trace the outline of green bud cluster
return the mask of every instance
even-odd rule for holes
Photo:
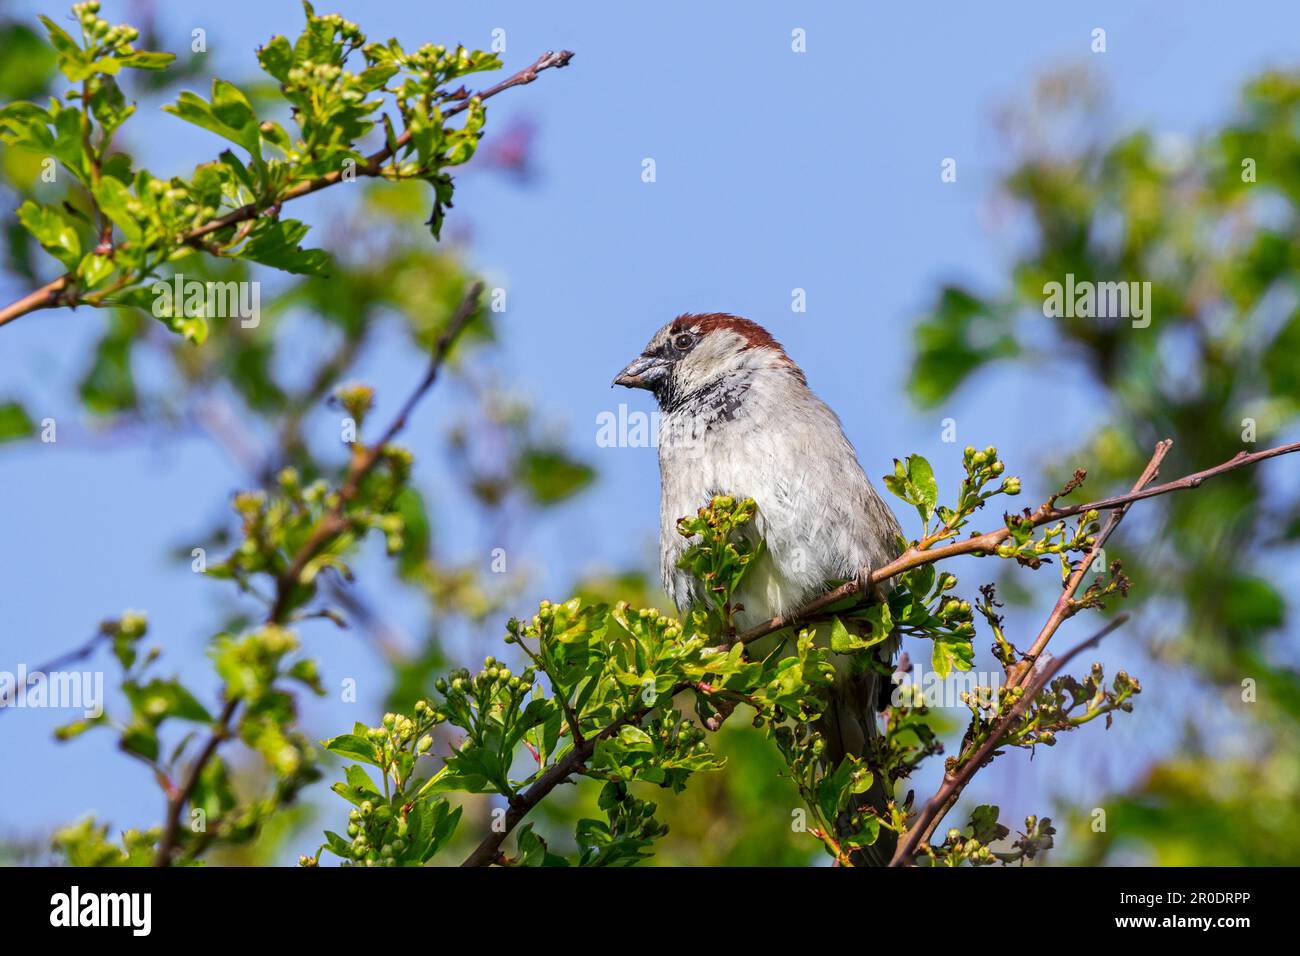
[[[1094,509],[1080,515],[1078,522],[1071,528],[1065,520],[1038,529],[1029,514],[1007,514],[1005,523],[1010,535],[995,551],[999,557],[1014,560],[1033,569],[1040,567],[1044,558],[1050,555],[1060,556],[1063,578],[1074,570],[1067,554],[1087,552],[1095,543],[1099,527],[1097,523],[1098,514]]]
[[[81,27],[83,38],[88,48],[102,55],[113,53],[129,54],[133,52],[132,43],[139,38],[139,30],[128,25],[111,26],[107,21],[98,16],[101,6],[98,0],[87,0],[73,5],[72,12]]]

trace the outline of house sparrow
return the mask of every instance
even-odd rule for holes
[[[758,508],[750,528],[766,545],[737,590],[735,622],[741,630],[794,610],[839,582],[886,563],[898,555],[901,527],[865,475],[835,413],[810,390],[804,374],[765,328],[729,314],[684,314],[661,328],[644,349],[614,380],[614,384],[652,391],[661,410],[658,450],[661,476],[660,548],[663,585],[680,611],[704,599],[700,582],[677,565],[689,542],[677,532],[677,519],[693,514],[718,494],[753,498]],[[834,766],[846,755],[865,756],[869,740],[878,734],[876,718],[883,677],[838,658],[831,703],[817,726],[826,741],[825,760]],[[864,853],[869,863],[888,862],[890,833],[883,830],[877,844]],[[881,809],[888,797],[878,782],[867,801]],[[879,658],[887,661],[897,648],[896,638],[879,645]]]

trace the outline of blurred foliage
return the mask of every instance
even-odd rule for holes
[[[1106,831],[1095,832],[1091,816],[1077,812],[1072,832],[1075,861],[1092,865],[1114,862],[1148,861],[1161,866],[1295,866],[1297,833],[1300,828],[1300,804],[1295,797],[1300,786],[1300,762],[1293,746],[1248,759],[1194,752],[1158,763],[1134,791],[1116,795],[1104,803]]]
[[[955,284],[943,289],[916,329],[910,392],[924,406],[945,402],[967,381],[976,388],[997,374],[998,362],[1023,361],[1042,375],[1067,367],[1083,371],[1098,388],[1090,402],[1099,425],[1076,446],[1055,448],[1050,472],[1058,480],[1077,462],[1087,462],[1091,489],[1127,490],[1159,438],[1174,438],[1164,469],[1166,476],[1193,472],[1295,435],[1300,411],[1300,72],[1265,72],[1247,84],[1237,116],[1194,141],[1137,130],[1115,139],[1093,133],[1099,95],[1083,73],[1047,76],[1025,108],[1008,113],[1006,127],[1016,159],[1003,181],[1004,194],[1027,238],[1003,288],[986,291]],[[1294,769],[1300,706],[1300,677],[1288,648],[1290,605],[1270,569],[1289,565],[1300,537],[1300,497],[1269,484],[1270,472],[1243,468],[1190,493],[1158,498],[1144,518],[1147,535],[1115,546],[1135,555],[1136,583],[1152,610],[1133,628],[1147,635],[1151,652],[1171,667],[1188,667],[1218,691],[1234,718],[1248,722],[1250,760],[1240,760],[1239,743],[1224,751],[1194,752],[1153,767],[1147,780],[1109,804],[1109,830],[1083,856],[1102,863],[1116,846],[1163,863],[1264,863],[1300,859],[1300,831],[1291,808],[1300,803],[1300,779]],[[1150,282],[1149,326],[1122,315],[1045,317],[1048,283],[1063,283]],[[1257,697],[1242,691],[1247,678],[1258,687]]]

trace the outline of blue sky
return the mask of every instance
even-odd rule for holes
[[[488,133],[525,116],[537,124],[537,181],[525,187],[491,174],[463,176],[450,226],[472,226],[471,262],[511,292],[496,365],[601,472],[598,487],[537,525],[526,539],[524,561],[539,571],[536,593],[557,596],[580,571],[654,564],[659,479],[653,450],[597,448],[596,418],[621,403],[649,412],[648,396],[609,389],[610,379],[660,324],[681,311],[731,310],[767,325],[806,371],[813,387],[839,412],[870,476],[883,475],[892,457],[918,451],[933,460],[942,482],[955,480],[957,452],[939,440],[942,419],[957,421],[958,444],[997,444],[1028,479],[1042,452],[1071,446],[1073,430],[1105,413],[1081,380],[1058,369],[1031,382],[1023,373],[980,379],[944,407],[918,414],[903,397],[911,325],[940,281],[960,278],[996,284],[1018,237],[990,211],[994,186],[1009,157],[992,124],[997,107],[1022,101],[1036,75],[1071,63],[1088,67],[1112,94],[1108,134],[1139,125],[1186,135],[1229,116],[1242,80],[1265,66],[1294,64],[1300,8],[1285,2],[1182,6],[1146,2],[857,4],[733,3],[590,4],[323,2],[378,38],[489,45],[493,28],[506,29],[506,70],[518,69],[547,48],[576,50],[572,67],[491,102]],[[57,445],[26,444],[0,448],[0,606],[4,609],[0,669],[35,663],[86,638],[101,618],[131,607],[147,610],[170,664],[211,695],[201,652],[225,594],[165,558],[185,530],[206,525],[243,478],[218,449],[200,437],[114,444],[79,427],[70,389],[104,316],[84,310],[31,315],[0,332],[1,390],[66,423]],[[157,820],[160,807],[146,772],[115,754],[107,735],[54,748],[48,732],[67,715],[22,710],[0,716],[0,763],[22,782],[0,792],[0,835],[53,826],[90,810],[122,827]],[[275,33],[296,34],[302,13],[291,0],[160,4],[165,48],[178,49],[195,26],[207,30],[211,73],[237,80],[253,73],[253,48]],[[312,705],[306,720],[316,734],[372,714],[384,690],[368,651],[316,630],[312,648],[330,675],[361,675],[363,712],[330,703]],[[216,149],[207,135],[148,107],[134,123],[137,156],[157,173],[187,170]],[[414,381],[420,359],[395,345],[366,359],[365,374],[388,383]],[[412,422],[405,440],[426,459],[441,446],[437,394]],[[328,193],[294,209],[315,225],[329,222]],[[446,533],[470,546],[476,532],[470,520],[450,515]],[[16,3],[15,10],[63,17],[64,4]],[[105,2],[110,20],[130,19],[132,4]],[[1107,29],[1107,53],[1088,50],[1094,27]],[[957,158],[957,183],[940,182],[940,162]],[[807,290],[807,313],[790,311],[793,288]],[[794,28],[806,30],[807,53],[790,50]],[[642,160],[655,159],[657,182],[641,182]],[[1028,765],[1002,781],[1032,787]],[[1022,816],[1029,798],[1018,790],[1009,810]],[[589,530],[580,537],[565,530],[576,516]],[[384,395],[392,408],[406,386]],[[1070,776],[1063,786],[1097,786]]]

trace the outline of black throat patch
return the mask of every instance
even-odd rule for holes
[[[670,395],[660,396],[661,409],[666,413],[687,410],[695,419],[707,425],[722,421],[733,421],[738,415],[744,396],[751,384],[748,380],[730,381],[723,379],[681,396]]]

